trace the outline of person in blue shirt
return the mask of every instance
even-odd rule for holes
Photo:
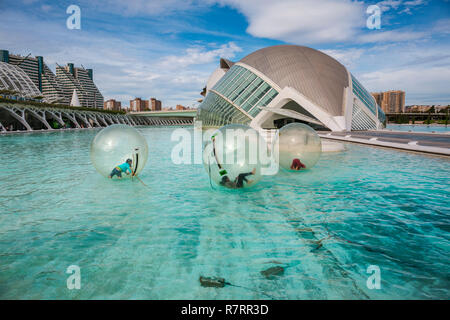
[[[127,159],[125,163],[122,164],[115,167],[110,174],[109,177],[110,178],[114,177],[116,174],[118,178],[121,179],[122,175],[122,172],[125,172],[128,176],[131,172],[132,174],[131,164],[132,166],[132,161],[131,159]]]

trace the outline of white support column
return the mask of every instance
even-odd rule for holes
[[[46,120],[45,117],[45,110],[38,110],[31,108],[27,108],[26,110],[30,112],[34,117],[40,121],[46,126],[48,130],[53,130],[53,129]]]
[[[95,113],[89,113],[88,115],[90,116],[90,120],[91,118],[93,122],[99,127],[101,127],[101,126],[97,118],[97,114]]]
[[[88,120],[87,119],[86,114],[82,113],[77,113],[77,116],[85,123],[88,128],[92,128],[92,126]]]
[[[105,120],[106,118],[109,122],[109,125],[111,125],[115,124],[115,122],[112,117],[113,116],[107,115],[109,116],[105,116]]]
[[[20,109],[13,107],[0,106],[2,107],[9,112],[11,116],[12,116],[16,119],[23,125],[26,127],[27,131],[33,131],[33,130],[29,124],[27,122],[25,118],[25,109]],[[15,112],[19,112],[21,114],[19,114]]]
[[[81,127],[76,119],[76,117],[70,113],[65,111],[62,111],[61,114],[62,114],[70,120],[75,124],[76,128],[81,128]]]
[[[98,115],[98,119],[100,119],[100,120],[104,125],[105,126],[106,126],[107,128],[108,124],[105,119],[103,115]]]
[[[131,126],[135,126],[136,125],[131,117],[126,116],[127,119]]]
[[[60,125],[64,127],[65,124],[63,120],[62,121],[61,112],[56,112],[58,111],[54,112],[49,110],[45,110],[45,112],[49,114],[52,118],[56,120]]]

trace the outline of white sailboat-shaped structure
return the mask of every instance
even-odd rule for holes
[[[78,96],[76,89],[74,89],[72,96],[71,103],[70,101],[70,106],[77,106],[77,107],[81,106]]]

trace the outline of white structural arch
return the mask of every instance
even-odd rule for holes
[[[16,95],[25,98],[32,98],[36,97],[41,96],[41,92],[39,90],[26,73],[18,66],[3,62],[0,62],[0,90],[5,90],[14,91],[14,95]]]

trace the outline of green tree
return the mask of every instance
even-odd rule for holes
[[[424,122],[427,124],[431,124],[431,108],[428,112],[427,120]]]

